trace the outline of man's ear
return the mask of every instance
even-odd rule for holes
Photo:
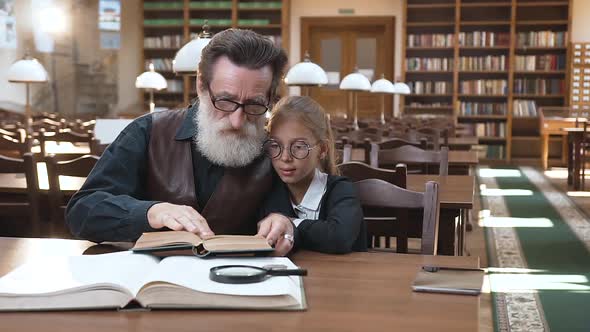
[[[199,72],[197,75],[196,82],[196,86],[197,92],[199,92],[201,91],[203,87],[202,78],[202,74]]]

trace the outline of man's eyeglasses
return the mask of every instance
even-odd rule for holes
[[[214,97],[209,86],[208,85],[208,90],[211,101],[214,107],[218,110],[225,112],[233,112],[242,107],[243,111],[247,114],[252,115],[262,115],[268,111],[269,107],[266,105],[255,103],[247,103],[243,104],[238,102],[223,98],[224,97],[218,98]]]
[[[290,144],[289,148],[289,152],[292,157],[296,159],[304,159],[308,157],[310,153],[310,151],[317,147],[319,143],[314,144],[316,145],[311,146],[306,142],[302,140],[296,140]],[[267,156],[273,159],[278,158],[282,155],[283,150],[283,146],[273,139],[269,139],[263,144],[263,149]]]

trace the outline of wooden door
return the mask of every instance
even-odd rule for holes
[[[393,71],[394,17],[373,17],[302,18],[302,43],[301,47],[302,55],[309,50],[312,61],[320,65],[329,75],[329,84],[323,87],[310,89],[310,95],[321,104],[331,115],[352,117],[351,93],[339,90],[338,86],[343,77],[353,72],[357,67],[372,82],[380,78],[383,73],[388,80],[393,80]],[[367,92],[359,92],[358,97],[359,118],[377,118],[380,113],[380,96]],[[386,115],[392,115],[392,96],[388,95],[385,99]]]

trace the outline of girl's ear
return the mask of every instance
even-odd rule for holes
[[[322,141],[320,144],[320,156],[319,154],[320,160],[327,158],[328,154],[329,150],[328,152],[329,146],[328,148],[328,143],[326,140],[322,140]]]

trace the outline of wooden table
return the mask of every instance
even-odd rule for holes
[[[438,254],[443,255],[463,255],[466,227],[468,221],[468,210],[473,209],[475,189],[475,177],[471,175],[450,175],[446,176],[430,175],[419,175],[411,174],[407,176],[407,188],[414,191],[424,192],[426,181],[434,181],[439,183],[439,193],[440,205],[438,250]],[[410,229],[410,234],[414,233],[418,233],[418,228]]]
[[[407,180],[408,189],[423,192],[426,181],[435,181],[439,183],[439,191],[441,206],[441,210],[439,230],[439,242],[438,246],[439,254],[446,255],[462,254],[462,244],[464,236],[464,230],[461,212],[473,208],[475,177],[470,175],[451,175],[447,176],[429,175],[421,175],[409,174]],[[0,174],[0,192],[13,193],[26,193],[26,180],[22,174]],[[60,186],[65,194],[70,195],[74,193],[83,185],[85,178],[64,176],[60,176]],[[41,191],[48,191],[48,186],[47,180],[42,177],[42,169],[41,167],[39,181]],[[455,220],[458,216],[460,222],[456,225]]]
[[[541,144],[541,156],[543,169],[548,169],[549,142],[549,138],[551,135],[556,136],[561,136],[562,140],[562,163],[567,164],[567,132],[562,129],[566,128],[573,127],[576,122],[576,118],[564,117],[545,117],[540,117],[540,122]],[[577,121],[581,121],[579,117]]]
[[[469,174],[469,168],[473,166],[477,166],[479,162],[478,157],[476,151],[450,150],[448,153],[449,163],[449,167],[453,167],[461,170],[463,175]],[[365,150],[358,148],[353,148],[352,150],[351,159],[354,161],[358,161],[365,162]]]
[[[194,331],[199,330],[222,331],[278,331],[282,332],[325,331],[378,331],[389,330],[412,331],[478,331],[479,297],[459,295],[412,293],[410,286],[419,268],[426,264],[460,267],[478,267],[478,258],[411,255],[384,253],[356,253],[345,255],[329,255],[310,252],[299,252],[292,257],[295,263],[307,269],[309,274],[304,281],[308,310],[301,312],[276,311],[165,310],[148,312],[112,311],[0,313],[0,331],[99,331]],[[5,274],[19,265],[34,258],[82,254],[92,243],[84,241],[53,239],[30,239],[0,238],[0,276]]]

